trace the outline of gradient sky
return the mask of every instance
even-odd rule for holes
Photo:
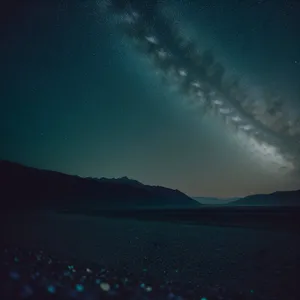
[[[179,94],[165,87],[144,59],[123,39],[118,31],[105,24],[94,1],[31,1],[28,5],[16,0],[0,14],[5,26],[1,29],[0,56],[1,73],[0,131],[1,141],[0,158],[18,162],[31,166],[84,176],[101,177],[115,177],[128,176],[144,183],[176,188],[192,196],[234,197],[257,193],[300,188],[299,180],[261,167],[261,161],[250,159],[248,153],[234,144],[230,135],[219,120],[213,117],[202,118],[194,112],[183,108]],[[300,27],[296,20],[300,12],[300,6],[295,3],[293,7],[276,1],[234,1],[189,1],[167,2],[167,11],[182,27],[215,51],[232,70],[237,72],[261,87],[266,85],[280,91],[295,114],[300,114]]]

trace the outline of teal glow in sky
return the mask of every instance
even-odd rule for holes
[[[165,34],[166,28],[157,21],[153,31],[144,36],[145,43],[153,45],[145,56],[143,45],[139,39],[137,48],[134,41],[123,33],[121,24],[130,11],[123,7],[119,12],[101,10],[101,1],[32,1],[32,2],[17,9],[13,2],[4,14],[7,26],[1,33],[1,78],[0,131],[1,139],[0,158],[19,162],[27,165],[84,176],[99,177],[118,177],[127,176],[147,184],[160,185],[178,189],[192,196],[208,196],[227,197],[299,188],[299,177],[294,170],[299,168],[296,162],[299,157],[299,136],[287,134],[288,139],[278,139],[276,131],[281,125],[281,120],[268,120],[262,94],[266,89],[280,96],[282,106],[280,116],[284,114],[287,123],[293,121],[292,131],[300,127],[295,121],[300,114],[300,47],[298,38],[300,31],[296,16],[300,9],[299,4],[277,4],[283,1],[268,1],[263,4],[252,5],[255,1],[211,1],[189,1],[183,2],[165,1],[159,6],[162,18],[173,26],[177,26],[181,35],[195,42],[202,52],[212,48],[215,59],[224,66],[226,75],[241,78],[247,91],[259,103],[250,112],[257,115],[231,114],[232,123],[244,118],[237,131],[223,117],[232,106],[233,100],[228,96],[212,100],[213,107],[195,106],[190,97],[191,89],[177,90],[182,78],[188,77],[195,65],[182,58],[178,41]],[[151,37],[155,37],[169,46],[169,52],[180,56],[167,71],[172,80],[167,84],[163,74],[165,66],[156,66],[149,58],[158,48]],[[258,139],[251,138],[244,132],[259,129]],[[185,69],[176,69],[178,60],[182,65],[189,63]],[[266,127],[259,127],[261,120],[266,123]],[[117,8],[119,0],[110,2]]]

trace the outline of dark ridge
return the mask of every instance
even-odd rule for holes
[[[300,190],[295,190],[297,191],[280,191],[269,194],[263,194],[253,195],[247,196],[236,201],[229,203],[228,205],[251,206],[279,206],[283,207],[290,206],[300,206]]]
[[[0,197],[2,200],[2,208],[14,209],[51,208],[88,208],[93,209],[100,208],[157,207],[199,207],[201,204],[190,198],[180,191],[158,186],[149,186],[127,178],[112,179],[100,178],[102,179],[86,178],[65,174],[58,172],[38,169],[7,161],[2,160],[0,163]]]

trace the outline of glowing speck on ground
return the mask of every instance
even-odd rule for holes
[[[84,286],[82,284],[78,284],[76,285],[76,289],[79,293],[80,292],[84,291]]]
[[[104,291],[109,291],[110,289],[110,285],[107,283],[104,282],[100,284],[100,288]]]
[[[56,291],[56,289],[54,285],[49,285],[47,289],[49,293],[54,294]]]

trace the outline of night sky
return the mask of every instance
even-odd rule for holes
[[[260,151],[260,146],[253,147],[248,144],[250,137],[242,137],[217,115],[213,113],[203,113],[204,108],[194,108],[176,88],[176,84],[166,84],[157,69],[123,32],[116,16],[110,11],[103,10],[103,1],[83,1],[34,0],[28,1],[14,1],[0,13],[2,23],[0,46],[1,86],[0,91],[0,133],[1,139],[0,158],[22,163],[30,166],[84,176],[99,177],[118,177],[127,176],[147,184],[164,186],[180,190],[191,196],[235,197],[249,194],[300,188],[299,164],[300,110],[300,28],[297,19],[300,15],[300,5],[295,1],[252,1],[248,0],[190,1],[165,1],[158,6],[167,23],[177,26],[185,37],[194,40],[201,51],[212,49],[216,60],[221,61],[227,73],[242,79],[248,91],[262,106],[261,93],[266,90],[273,92],[281,99],[281,111],[287,123],[292,120],[293,134],[284,133],[280,139],[273,138],[273,129],[259,134],[259,138],[274,146],[271,150]],[[273,162],[273,150],[280,144],[282,151]],[[159,25],[155,29],[162,40],[164,27]],[[166,42],[174,52],[175,46],[170,39]]]

